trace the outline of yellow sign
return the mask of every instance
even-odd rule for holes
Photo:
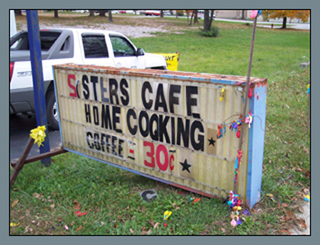
[[[179,52],[175,52],[177,53],[158,53],[156,54],[162,55],[164,56],[167,64],[167,69],[173,71],[178,71],[179,54]]]

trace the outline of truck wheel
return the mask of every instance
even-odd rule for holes
[[[58,113],[57,108],[57,104],[55,100],[54,91],[55,90],[49,90],[46,97],[47,105],[46,110],[49,127],[55,130],[59,129]]]

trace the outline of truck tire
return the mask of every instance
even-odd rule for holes
[[[60,129],[59,128],[58,113],[57,108],[57,104],[55,100],[54,90],[49,90],[47,93],[46,100],[47,104],[46,109],[48,123],[50,128],[56,130]]]

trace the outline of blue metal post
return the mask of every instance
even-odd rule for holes
[[[248,159],[247,176],[247,189],[246,202],[251,209],[255,203],[259,201],[261,193],[262,174],[263,166],[264,142],[265,131],[266,113],[266,108],[267,84],[257,84],[254,89],[252,98],[250,100],[249,109],[253,115],[253,121],[249,131]]]
[[[34,94],[35,107],[37,126],[47,126],[46,104],[44,91],[43,78],[42,64],[41,53],[41,46],[39,29],[38,18],[38,14],[37,10],[27,10],[26,12],[28,31],[29,44],[30,48],[30,52],[32,71],[33,84]],[[40,148],[40,153],[50,152],[48,133],[48,129],[46,129],[46,136],[45,140]],[[45,159],[41,160],[42,164],[46,166],[50,166],[51,162],[50,157]]]

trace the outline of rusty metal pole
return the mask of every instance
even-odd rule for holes
[[[252,61],[254,45],[255,38],[256,26],[258,15],[254,18],[251,44],[249,61],[247,77],[246,84],[246,93],[245,100],[242,117],[242,124],[244,123],[246,111],[247,109],[249,89],[250,78],[251,74]],[[242,127],[242,131],[240,135],[239,147],[239,151],[243,150],[242,149],[243,138],[244,132],[245,127]],[[235,193],[236,185],[234,182],[233,192]],[[238,165],[238,169],[240,165],[240,163],[239,162]]]
[[[19,173],[22,169],[24,165],[26,159],[33,145],[34,141],[34,139],[30,137],[26,147],[20,158],[17,163],[14,170],[13,171],[10,177],[10,188],[11,188],[15,181]]]

